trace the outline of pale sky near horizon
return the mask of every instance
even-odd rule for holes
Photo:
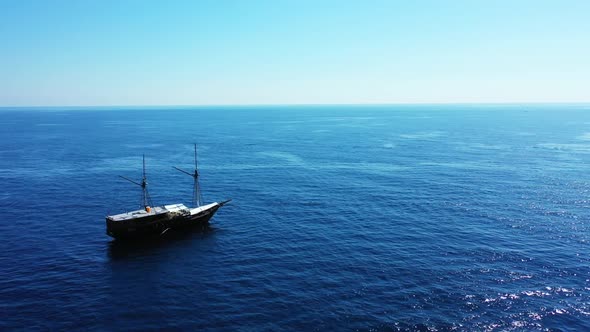
[[[590,1],[497,0],[335,1],[255,1],[106,1],[68,1],[0,0],[0,106],[139,105],[280,104],[445,103],[556,102],[590,102]]]

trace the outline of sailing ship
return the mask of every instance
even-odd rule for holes
[[[210,220],[220,207],[228,203],[231,199],[225,201],[212,203],[203,205],[203,201],[199,183],[199,176],[197,160],[197,148],[195,143],[194,148],[194,160],[195,166],[194,173],[187,172],[177,167],[173,166],[173,168],[183,173],[193,177],[193,198],[192,207],[188,207],[183,204],[173,204],[153,207],[150,195],[148,191],[145,162],[145,154],[143,157],[143,175],[141,183],[135,181],[123,176],[120,177],[142,188],[142,209],[109,216],[106,217],[106,234],[116,239],[137,239],[149,237],[157,237],[162,236],[170,230],[177,229],[184,229],[199,226],[207,226]]]

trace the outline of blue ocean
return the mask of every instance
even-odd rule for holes
[[[90,108],[2,108],[0,114],[0,330],[68,330],[381,331],[590,331],[590,105],[395,105],[391,106],[321,106]],[[142,157],[145,153],[150,194],[155,205],[191,202],[192,180],[171,167],[193,168],[193,143],[198,143],[201,186],[205,202],[234,200],[219,210],[208,229],[172,234],[152,243],[124,244],[105,235],[105,216],[140,208],[141,189],[117,176],[141,180]]]

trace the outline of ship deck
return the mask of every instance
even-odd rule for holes
[[[190,215],[194,215],[211,208],[219,204],[220,203],[215,202],[213,203],[212,203],[198,207],[189,209],[190,211]]]
[[[171,205],[166,205],[162,206],[152,207],[149,213],[144,209],[132,211],[114,215],[107,216],[108,219],[115,221],[122,221],[141,218],[151,216],[172,212],[176,212],[184,210],[192,212],[193,209],[189,210],[184,204],[173,204]]]

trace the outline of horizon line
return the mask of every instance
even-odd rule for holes
[[[193,107],[274,107],[278,106],[283,107],[312,106],[393,106],[448,105],[504,105],[508,106],[523,105],[585,105],[590,104],[590,101],[559,101],[555,102],[525,101],[511,101],[509,102],[408,102],[378,103],[287,103],[283,104],[279,103],[262,103],[258,104],[254,103],[234,104],[230,103],[226,104],[122,104],[100,105],[0,105],[0,109],[13,108],[111,108],[115,107],[130,108],[149,108],[166,107],[170,108]]]

